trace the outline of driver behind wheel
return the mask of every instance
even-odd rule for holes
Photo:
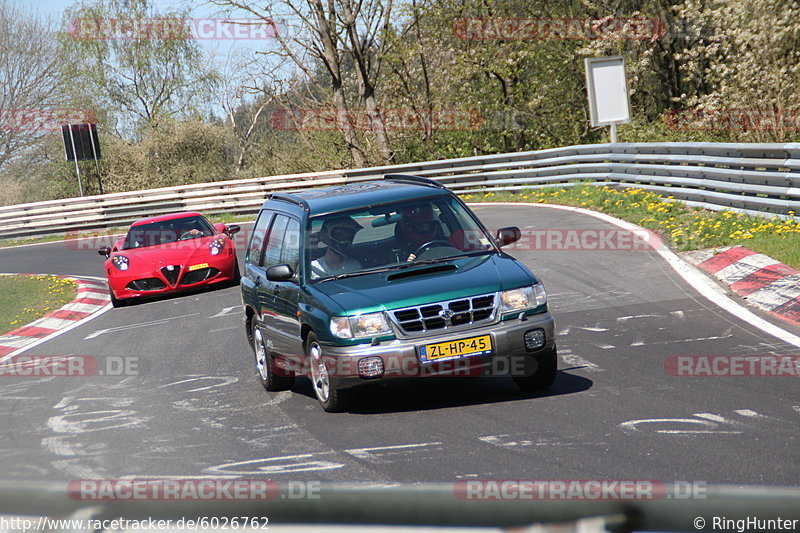
[[[434,241],[445,239],[439,219],[431,204],[424,204],[402,211],[400,220],[398,224],[399,229],[396,233],[398,244],[404,254],[408,253],[407,263],[417,258],[415,253],[424,244]]]
[[[178,236],[178,240],[183,240],[192,239],[205,236],[205,234],[197,220],[193,220],[189,223],[184,223],[179,226],[177,232]]]

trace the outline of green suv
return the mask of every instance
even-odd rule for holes
[[[268,391],[291,389],[296,375],[309,375],[318,400],[326,411],[345,410],[352,387],[394,379],[447,376],[508,375],[524,390],[544,389],[554,381],[557,363],[554,321],[548,310],[544,286],[524,265],[500,249],[520,239],[518,227],[501,228],[492,236],[459,197],[434,181],[414,176],[387,175],[384,179],[297,192],[272,194],[261,208],[248,245],[241,285],[247,337],[254,351],[257,376]]]

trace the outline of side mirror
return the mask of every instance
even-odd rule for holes
[[[497,232],[496,240],[499,247],[501,247],[517,242],[521,237],[521,230],[517,227],[507,227],[503,228],[500,228]]]
[[[110,256],[111,252],[111,248],[106,246],[99,249],[98,250],[98,254],[105,257],[107,260]]]
[[[235,224],[231,224],[227,226],[227,232],[229,235],[233,235],[237,233],[241,230],[240,226]]]
[[[268,281],[288,281],[295,277],[295,273],[289,265],[285,264],[280,264],[269,267],[266,272]]]

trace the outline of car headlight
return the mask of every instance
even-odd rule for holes
[[[379,312],[350,317],[335,317],[331,319],[330,329],[332,334],[337,337],[348,339],[366,338],[390,334],[392,331],[383,313]]]
[[[535,285],[501,292],[500,313],[507,313],[518,312],[538,307],[547,303],[547,297],[543,284],[539,283]]]
[[[114,255],[112,258],[112,263],[118,270],[123,271],[127,271],[129,267],[129,260],[126,256],[120,255]]]
[[[209,243],[209,248],[211,255],[217,255],[223,251],[226,245],[224,237],[218,237]]]

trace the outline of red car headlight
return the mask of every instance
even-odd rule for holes
[[[221,253],[224,249],[226,245],[224,237],[218,237],[209,243],[209,250],[212,255],[217,255]]]
[[[123,271],[127,271],[129,268],[129,260],[126,256],[120,255],[116,255],[112,257],[112,263],[118,270]]]

